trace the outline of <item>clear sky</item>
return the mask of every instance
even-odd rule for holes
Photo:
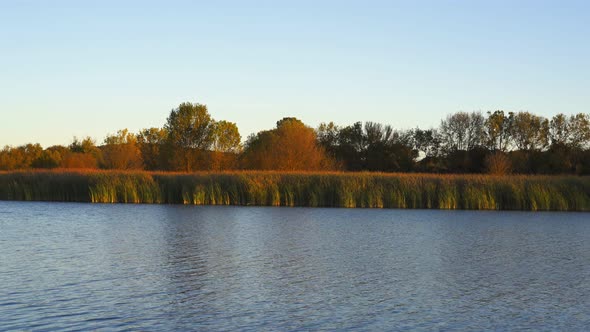
[[[45,147],[55,144],[69,144],[74,136],[92,136],[99,144],[107,134],[123,128],[132,130],[163,125],[171,109],[184,101],[205,103],[214,118],[236,122],[244,139],[250,133],[273,127],[281,117],[294,116],[311,126],[330,121],[344,126],[357,121],[375,121],[401,128],[437,126],[441,118],[455,111],[490,110],[530,111],[543,116],[565,113],[590,112],[590,1],[479,1],[475,0],[457,1],[163,1],[34,1],[0,0],[0,146],[39,142]]]

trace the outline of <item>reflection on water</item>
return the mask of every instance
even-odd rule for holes
[[[342,329],[365,330],[403,329],[478,330],[501,329],[585,330],[590,324],[590,224],[586,213],[475,212],[461,211],[208,207],[0,202],[0,330],[100,329],[133,330],[291,330]]]

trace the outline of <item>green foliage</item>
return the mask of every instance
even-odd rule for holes
[[[95,142],[91,137],[87,137],[82,140],[80,140],[76,137],[74,137],[73,141],[70,145],[69,147],[71,152],[80,153],[97,153],[98,149],[96,146]]]
[[[233,158],[226,154],[239,152],[241,136],[235,123],[224,121],[214,121],[203,104],[181,103],[179,107],[171,111],[164,128],[166,135],[166,143],[158,145],[160,158],[167,161],[166,169],[187,171],[213,169],[223,169],[234,167]],[[153,134],[145,132],[146,138],[150,138]],[[148,146],[144,144],[143,151],[148,150]],[[215,153],[208,153],[212,149]],[[154,143],[148,143],[153,147]]]
[[[31,167],[36,168],[41,168],[50,169],[59,167],[61,163],[64,154],[60,153],[60,151],[55,149],[45,149],[39,157],[32,161]]]
[[[219,152],[230,153],[235,153],[240,152],[241,137],[238,129],[236,124],[228,121],[220,120],[222,121],[214,121],[212,130],[213,140],[213,151]]]
[[[168,134],[168,139],[176,146],[185,148],[208,149],[212,143],[212,128],[213,121],[207,109],[206,105],[186,102],[181,104],[175,109],[171,111],[166,123],[165,128]]]
[[[172,158],[172,165],[175,169],[182,170],[189,172],[194,169],[199,157],[199,152],[208,149],[213,144],[213,121],[205,105],[196,103],[194,104],[186,102],[181,104],[175,109],[171,111],[164,128],[167,133],[167,142]]]

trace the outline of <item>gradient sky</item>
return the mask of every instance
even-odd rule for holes
[[[36,1],[0,0],[0,146],[39,142],[45,147],[55,144],[69,144],[74,136],[92,136],[99,144],[107,134],[123,128],[132,130],[163,125],[171,109],[184,101],[205,103],[214,118],[236,122],[244,139],[248,134],[273,127],[281,117],[294,116],[315,127],[322,122],[333,121],[343,126],[358,121],[375,121],[401,128],[437,126],[441,118],[455,111],[523,110],[546,116],[562,112],[567,114],[590,111],[590,1],[320,1]]]

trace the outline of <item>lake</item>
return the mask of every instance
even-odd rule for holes
[[[197,330],[201,331],[270,330],[523,330],[587,330],[590,325],[590,213],[548,213],[469,211],[179,206],[171,205],[115,205],[0,201],[0,330]]]

